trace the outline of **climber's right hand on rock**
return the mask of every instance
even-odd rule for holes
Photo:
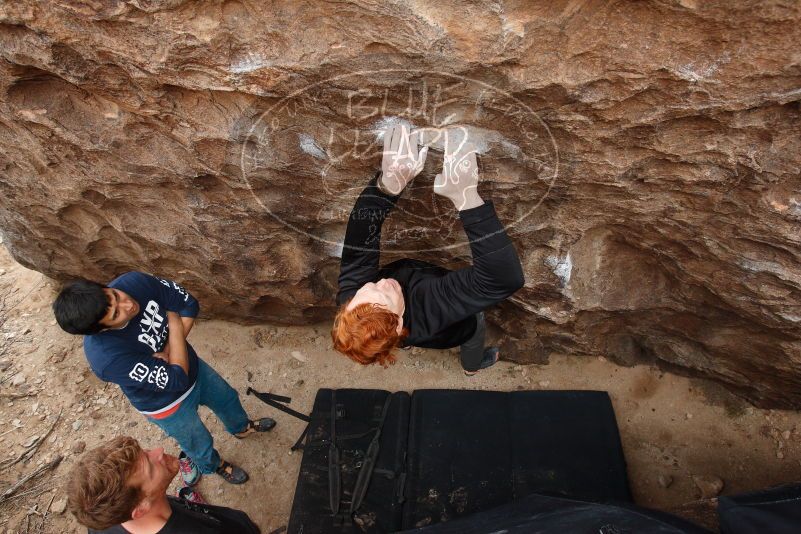
[[[419,132],[410,132],[409,127],[403,124],[398,124],[387,129],[384,135],[384,145],[382,161],[382,172],[378,185],[383,192],[395,196],[399,195],[407,185],[423,168],[428,150],[427,146],[418,151]]]
[[[477,189],[479,177],[475,146],[469,142],[467,129],[462,128],[458,135],[454,132],[444,131],[444,153],[442,173],[436,176],[434,184],[434,192],[451,200],[458,211],[476,207],[482,205],[483,201],[479,195]]]

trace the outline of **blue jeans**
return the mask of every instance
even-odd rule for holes
[[[147,418],[157,425],[169,436],[176,440],[181,448],[195,463],[202,473],[207,474],[215,472],[220,463],[220,455],[213,445],[213,438],[196,411],[199,405],[207,406],[225,426],[229,433],[234,434],[244,431],[248,423],[248,417],[242,406],[237,393],[217,372],[202,360],[198,358],[198,374],[194,389],[182,402],[178,410],[164,419]]]

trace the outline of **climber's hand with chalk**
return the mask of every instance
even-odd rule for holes
[[[442,172],[435,177],[434,192],[451,200],[458,211],[478,207],[484,203],[477,191],[479,175],[475,146],[469,142],[466,129],[462,129],[461,135],[445,130],[444,135],[444,155]]]
[[[380,189],[384,192],[393,196],[399,195],[410,181],[422,171],[428,151],[427,146],[418,151],[419,131],[411,132],[409,127],[403,124],[396,124],[385,131],[384,136],[384,144],[382,162],[382,173],[378,183]]]

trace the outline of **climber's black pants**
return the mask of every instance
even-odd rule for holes
[[[484,354],[486,331],[485,321],[483,312],[479,312],[476,316],[476,329],[472,336],[460,346],[460,354],[461,364],[464,370],[469,371],[475,371],[479,370]]]

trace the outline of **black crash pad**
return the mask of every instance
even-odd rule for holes
[[[380,440],[381,447],[364,503],[350,520],[333,517],[329,503],[328,459],[331,423],[331,390],[321,389],[315,400],[288,529],[288,533],[390,532],[444,522],[497,507],[534,493],[554,495],[595,502],[631,500],[616,421],[609,397],[605,392],[579,391],[527,391],[505,392],[447,390],[419,390],[410,395],[394,392]],[[355,480],[387,395],[385,390],[342,390],[335,392],[340,411],[337,420],[337,442],[341,457],[342,511],[347,511]]]
[[[607,393],[590,391],[522,391],[510,392],[431,390],[417,390],[412,397],[406,491],[408,503],[404,508],[403,528],[418,527],[493,508],[533,493],[543,493],[599,502],[612,501],[624,502],[631,501],[624,458],[612,405]]]
[[[661,512],[637,507],[631,504],[605,504],[539,495],[531,495],[496,508],[444,523],[407,531],[403,534],[496,534],[500,532],[507,534],[527,534],[535,532],[539,534],[632,534],[638,533],[659,534],[712,534],[706,530],[683,519]]]
[[[341,511],[348,511],[358,472],[377,426],[384,403],[388,396],[392,396],[380,438],[380,452],[363,502],[355,516],[355,522],[350,523],[334,518],[329,502],[328,458],[331,432],[331,389],[322,389],[317,392],[303,452],[303,456],[288,527],[288,533],[318,533],[395,532],[401,526],[403,479],[408,432],[410,397],[406,392],[391,393],[381,390],[336,389],[336,402],[339,407],[336,426],[337,440],[341,465]]]

